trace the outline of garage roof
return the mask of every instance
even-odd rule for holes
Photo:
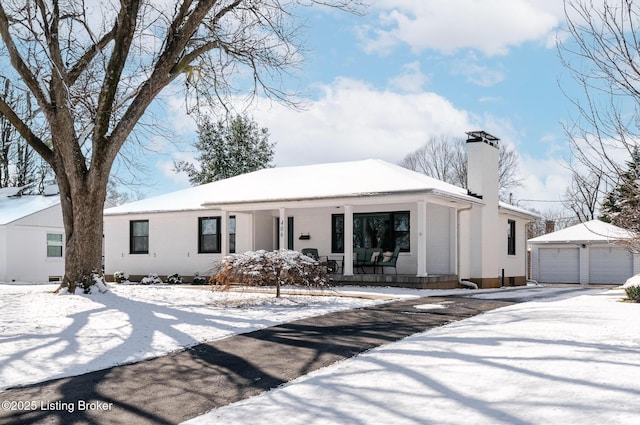
[[[612,242],[618,240],[633,238],[631,232],[609,223],[598,220],[592,220],[587,222],[576,225],[554,232],[541,236],[535,238],[529,239],[529,243],[554,243],[577,242],[583,243],[586,242]]]

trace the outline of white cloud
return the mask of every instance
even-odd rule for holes
[[[480,64],[480,60],[475,53],[469,52],[464,58],[455,60],[453,61],[451,73],[455,75],[462,75],[466,77],[468,82],[484,87],[490,87],[506,79],[500,63],[493,63],[491,67]]]
[[[521,155],[521,161],[524,177],[523,185],[514,192],[514,196],[519,206],[533,208],[539,211],[544,212],[549,210],[556,211],[566,210],[561,202],[565,196],[566,191],[571,181],[571,172],[563,160],[549,155],[545,158],[535,158],[528,155]]]
[[[402,73],[394,77],[389,80],[389,85],[391,89],[395,89],[405,93],[414,93],[421,92],[424,86],[428,81],[428,76],[423,73],[422,74],[420,62],[416,62],[418,61],[403,65]]]
[[[428,0],[424,1],[406,0],[380,0],[373,6],[379,10],[379,27],[375,28],[369,27],[364,29],[365,49],[369,52],[387,53],[398,44],[408,44],[415,52],[430,49],[449,54],[462,49],[471,49],[480,51],[489,56],[506,54],[510,48],[531,41],[538,41],[545,44],[563,18],[562,2],[555,0]]]
[[[273,142],[277,142],[275,160],[278,166],[377,158],[392,162],[398,162],[407,154],[425,143],[430,136],[445,134],[464,137],[464,132],[474,129],[478,126],[466,111],[457,109],[446,99],[434,93],[408,93],[404,94],[376,89],[360,81],[348,79],[337,79],[332,86],[322,86],[323,94],[318,100],[312,102],[306,111],[296,111],[277,104],[263,106],[254,112],[254,117],[259,124],[268,128]]]
[[[306,110],[294,110],[277,103],[259,100],[252,114],[259,125],[269,129],[271,142],[276,142],[274,163],[278,166],[299,165],[376,158],[396,163],[426,142],[431,136],[448,135],[454,137],[465,137],[465,131],[485,130],[497,136],[505,143],[514,143],[517,147],[523,137],[510,120],[488,114],[476,115],[458,108],[445,98],[432,92],[401,92],[378,89],[359,80],[339,78],[330,85],[318,86],[322,93],[316,100],[310,101]],[[521,154],[523,186],[514,191],[514,200],[544,200],[561,201],[572,176],[560,157],[562,153],[555,150],[556,140],[540,140],[547,145],[547,156],[541,159]],[[166,159],[155,164],[172,183],[188,186],[186,176],[172,172],[173,162]],[[195,128],[176,100],[172,121],[183,133]],[[522,201],[517,205],[535,208],[541,211],[562,209],[561,202],[543,202]],[[183,151],[170,154],[172,160],[191,160],[193,154]]]

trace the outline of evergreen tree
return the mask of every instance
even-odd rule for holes
[[[270,167],[274,152],[274,144],[269,143],[269,134],[267,128],[259,128],[256,122],[245,116],[238,115],[230,120],[221,120],[215,123],[207,120],[199,126],[199,139],[194,145],[199,153],[196,158],[198,165],[183,161],[174,164],[174,172],[186,172],[192,185],[199,185]]]
[[[619,176],[619,183],[608,193],[602,203],[601,208],[600,219],[626,229],[636,232],[640,232],[640,150],[636,147],[633,151],[630,159],[627,163],[627,170]]]

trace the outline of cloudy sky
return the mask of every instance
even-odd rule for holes
[[[540,210],[558,209],[570,175],[563,165],[571,154],[561,126],[576,114],[562,90],[571,91],[571,77],[559,60],[556,45],[564,20],[562,1],[554,0],[375,0],[364,17],[318,8],[307,11],[304,38],[307,51],[304,65],[292,83],[308,94],[306,109],[296,111],[275,103],[257,102],[251,113],[260,126],[267,127],[276,146],[275,165],[282,166],[374,158],[396,163],[433,136],[464,137],[467,130],[484,130],[515,146],[520,155],[524,186],[514,191],[514,203]],[[147,197],[189,186],[186,176],[171,172],[173,161],[192,157],[188,144],[196,140],[195,125],[185,114],[182,100],[177,95],[167,112],[183,145],[164,147],[164,154],[154,158],[153,186],[146,190]]]

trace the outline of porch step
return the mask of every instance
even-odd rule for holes
[[[334,284],[362,286],[387,286],[420,289],[453,289],[462,287],[458,282],[459,280],[457,275],[431,275],[424,277],[418,277],[414,275],[376,274],[355,274],[351,276],[347,276],[340,274],[330,274],[329,277],[333,280]]]

